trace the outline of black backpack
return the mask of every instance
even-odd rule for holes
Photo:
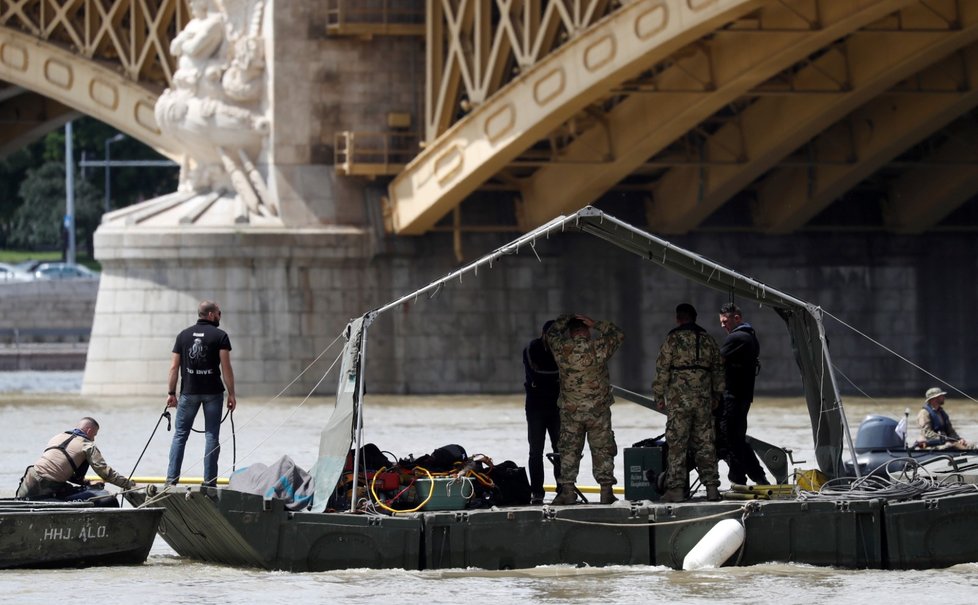
[[[495,485],[492,496],[492,503],[500,506],[525,505],[530,503],[531,491],[525,468],[519,466],[510,459],[494,466],[488,474]]]

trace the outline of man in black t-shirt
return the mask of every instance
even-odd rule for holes
[[[198,322],[179,333],[173,347],[168,386],[167,407],[177,407],[174,433],[169,455],[169,463],[166,480],[168,485],[176,484],[180,477],[185,447],[197,413],[203,406],[205,422],[204,485],[214,486],[216,482],[220,449],[219,435],[225,386],[228,394],[227,409],[232,412],[236,406],[233,369],[230,360],[231,345],[227,333],[219,329],[221,310],[213,301],[204,301],[198,307]],[[179,374],[181,386],[179,401],[176,395],[176,387]]]

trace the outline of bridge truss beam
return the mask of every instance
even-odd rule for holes
[[[169,52],[169,42],[191,17],[184,0],[114,0],[110,2],[83,0],[56,2],[49,0],[0,0],[0,79],[30,90],[110,124],[166,154],[175,157],[177,143],[161,136],[153,114],[156,98],[169,83],[175,62]]]
[[[632,93],[607,113],[604,128],[593,128],[582,134],[561,151],[560,156],[523,181],[521,187],[523,228],[530,228],[544,223],[552,217],[593,202],[664,149],[708,118],[770,79],[832,42],[911,4],[908,0],[894,0],[842,3],[829,0],[821,2],[770,3],[761,8],[753,18],[756,25],[753,29],[730,28],[715,32],[709,39],[685,49],[646,82],[631,83],[621,88],[622,93]]]
[[[444,215],[527,148],[592,103],[601,100],[613,88],[720,25],[756,9],[760,3],[752,0],[720,0],[705,2],[636,0],[625,4],[590,27],[573,33],[567,42],[522,71],[519,76],[479,105],[467,107],[472,111],[426,147],[389,186],[388,227],[401,234],[420,234],[429,229]],[[469,27],[466,21],[456,20],[455,36]],[[486,69],[483,74],[490,79],[499,69]],[[453,55],[464,54],[465,49],[457,44]],[[456,60],[449,72],[462,64]],[[449,90],[441,96],[452,97]]]
[[[756,185],[757,196],[753,221],[763,230],[770,233],[789,233],[801,227],[845,193],[909,149],[978,105],[978,45],[973,45],[928,68],[885,94],[879,96],[812,140],[802,151],[809,160],[806,164],[777,168]],[[960,204],[967,199],[956,198],[954,203],[940,195],[913,201],[920,206],[914,214],[931,217],[923,224],[932,223],[934,217],[942,217],[952,209],[951,203]],[[893,209],[897,216],[907,216],[906,198],[899,194]],[[910,226],[898,219],[891,227],[903,231]],[[958,173],[965,163],[959,161],[951,172]]]
[[[665,233],[684,233],[696,227],[728,200],[795,150],[850,113],[899,83],[978,39],[978,4],[962,6],[953,20],[940,25],[922,17],[921,27],[916,29],[904,19],[900,28],[889,30],[864,30],[856,32],[825,51],[822,55],[793,75],[792,86],[805,94],[759,97],[704,140],[702,146],[703,157],[730,164],[673,168],[657,182],[648,214],[652,228]]]

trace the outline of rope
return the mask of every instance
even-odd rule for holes
[[[435,483],[434,479],[429,471],[423,467],[415,466],[415,473],[419,470],[425,473],[430,483],[430,487],[428,495],[422,503],[411,509],[402,510],[398,510],[388,506],[376,495],[375,486],[376,478],[388,467],[383,467],[374,473],[370,485],[370,493],[377,505],[393,514],[417,512],[421,509],[431,500],[434,495],[435,489]],[[417,477],[411,481],[411,483],[399,492],[391,501],[395,500],[412,486],[416,483]]]
[[[896,357],[923,373],[972,401],[978,403],[978,399],[972,397],[960,389],[956,387],[944,379],[932,373],[909,359],[864,333],[823,309],[823,313],[845,327]]]
[[[859,479],[845,477],[833,479],[822,485],[818,492],[799,490],[798,499],[812,501],[864,501],[873,500],[898,501],[925,498],[940,498],[953,495],[972,494],[978,490],[978,485],[962,483],[960,474],[955,471],[942,478],[934,476],[926,466],[945,459],[954,467],[954,456],[942,456],[923,462],[910,457],[893,458],[881,464],[865,476]],[[904,464],[904,469],[891,474],[887,467],[895,462]],[[887,476],[879,476],[880,472],[885,470]],[[958,470],[968,470],[963,467]]]
[[[677,525],[700,522],[712,519],[725,517],[733,514],[746,512],[748,509],[748,504],[735,509],[710,515],[688,519],[647,523],[615,523],[588,521],[558,517],[553,517],[552,520],[576,524],[585,525],[615,527],[659,527],[671,525]]]
[[[165,405],[164,409],[143,449],[136,462],[132,470],[128,476],[126,481],[130,481],[135,472],[156,432],[158,429],[163,418],[167,418],[168,424],[168,432],[170,429],[170,415],[167,407]]]
[[[282,396],[312,367],[330,350],[343,335],[342,330],[330,344],[325,347],[306,367],[297,374],[293,380],[270,399],[252,416],[243,423],[243,428],[248,426],[259,417],[267,406]],[[259,447],[285,425],[310,398],[315,391],[335,366],[342,356],[342,350],[313,388],[294,408],[266,437],[258,442],[242,459],[247,459]],[[166,485],[156,495],[148,498],[140,507],[144,507],[166,495],[174,486]],[[232,415],[232,438],[234,455],[236,459],[236,433]],[[202,465],[203,459],[191,464],[186,468],[192,469]],[[234,459],[232,466],[232,472],[237,463]],[[226,440],[221,442],[221,445],[225,444]]]

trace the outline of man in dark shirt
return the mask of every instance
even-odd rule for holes
[[[205,423],[204,485],[214,486],[216,482],[220,449],[219,437],[225,386],[228,394],[227,409],[232,412],[236,406],[233,369],[230,360],[231,345],[227,333],[219,329],[221,310],[213,301],[202,301],[199,306],[197,323],[182,331],[177,337],[173,348],[168,386],[167,407],[177,407],[174,436],[170,447],[167,484],[176,484],[180,476],[185,447],[197,413],[203,406]],[[176,389],[178,374],[181,382],[179,402],[176,396]]]
[[[719,457],[726,459],[729,468],[728,479],[735,484],[746,484],[748,477],[757,484],[768,484],[767,478],[751,447],[746,443],[747,417],[753,399],[755,380],[759,367],[759,343],[753,327],[743,320],[741,309],[734,303],[726,303],[721,307],[719,317],[721,326],[728,334],[720,348],[725,370],[725,389],[722,402],[717,415],[717,441]]]
[[[528,465],[531,493],[531,504],[542,504],[544,496],[544,474],[543,451],[548,433],[552,449],[556,452],[560,426],[560,413],[557,404],[559,393],[559,373],[557,365],[545,340],[545,335],[554,321],[550,320],[544,323],[541,337],[531,340],[523,351],[523,362],[525,373],[525,411],[527,422],[527,434],[529,449]],[[559,479],[559,465],[555,469],[555,479]]]

